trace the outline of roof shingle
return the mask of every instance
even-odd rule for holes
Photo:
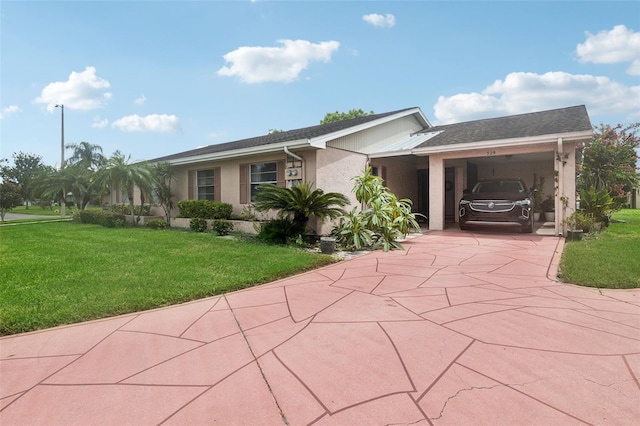
[[[229,142],[202,147],[149,160],[151,162],[160,162],[209,154],[248,148],[291,141],[301,140],[325,135],[392,115],[415,108],[413,107],[384,113],[369,115],[352,119],[291,130],[273,133],[265,135]]]
[[[585,105],[564,108],[495,118],[471,121],[433,127],[425,129],[424,133],[442,132],[419,145],[416,149],[448,145],[505,139],[520,138],[552,134],[566,133],[593,130]]]

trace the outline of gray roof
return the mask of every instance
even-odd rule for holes
[[[432,127],[424,130],[425,133],[441,132],[418,146],[415,149],[475,142],[528,137],[586,131],[592,131],[592,127],[585,105],[571,107],[517,115],[471,121]]]
[[[234,150],[250,148],[272,144],[308,139],[328,134],[369,122],[405,111],[417,108],[413,107],[384,113],[369,115],[362,117],[325,124],[274,133],[230,142],[222,143],[194,149],[149,160],[151,162],[159,162],[191,157]]]

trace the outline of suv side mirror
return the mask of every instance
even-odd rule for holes
[[[463,194],[469,194],[471,191],[467,188],[466,187],[463,191]]]

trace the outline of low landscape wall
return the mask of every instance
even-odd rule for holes
[[[227,220],[233,224],[233,231],[245,233],[250,234],[258,234],[259,230],[260,222],[256,221]],[[191,218],[171,218],[171,227],[189,229],[190,225]],[[207,224],[207,229],[211,230],[211,225],[214,220],[206,220]]]

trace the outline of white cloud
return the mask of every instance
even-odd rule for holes
[[[107,127],[109,122],[107,118],[103,119],[99,116],[95,116],[93,119],[92,127],[95,128],[103,128]]]
[[[175,132],[179,130],[179,122],[178,117],[174,115],[158,114],[153,114],[145,116],[131,115],[123,117],[113,122],[111,126],[121,130],[131,132],[137,131],[142,132],[160,132],[162,133]]]
[[[16,105],[10,105],[10,106],[3,108],[0,113],[0,120],[2,120],[9,114],[17,113],[23,111]]]
[[[508,74],[504,80],[497,80],[481,92],[463,93],[448,97],[440,96],[434,108],[435,116],[438,122],[444,124],[497,116],[523,113],[585,104],[591,114],[615,114],[626,115],[631,121],[640,118],[640,86],[625,86],[606,77],[587,75],[576,75],[563,72],[550,72],[542,74],[518,72]]]
[[[389,14],[383,15],[382,14],[372,14],[364,15],[362,18],[364,21],[376,27],[385,27],[390,28],[395,26],[395,17],[393,14]]]
[[[134,100],[134,103],[137,105],[142,105],[146,102],[146,98],[143,93],[142,95]]]
[[[247,46],[241,47],[224,55],[224,60],[232,65],[220,68],[216,74],[223,76],[238,76],[243,82],[250,83],[275,82],[290,82],[296,80],[301,72],[308,68],[310,62],[315,61],[330,62],[332,53],[339,49],[340,43],[336,41],[314,43],[304,40],[279,40],[280,47],[253,47]]]
[[[581,62],[589,62],[603,64],[630,62],[631,64],[626,73],[633,75],[640,75],[640,32],[635,32],[629,29],[624,25],[618,25],[609,31],[602,31],[597,34],[586,33],[586,42],[577,45],[576,52]]]
[[[34,100],[35,103],[46,104],[47,110],[52,111],[56,104],[64,104],[65,108],[80,110],[90,110],[99,108],[103,106],[105,102],[111,98],[111,93],[105,91],[111,87],[109,82],[97,76],[95,67],[87,66],[83,72],[72,72],[67,81],[50,83],[42,90],[41,95]]]

